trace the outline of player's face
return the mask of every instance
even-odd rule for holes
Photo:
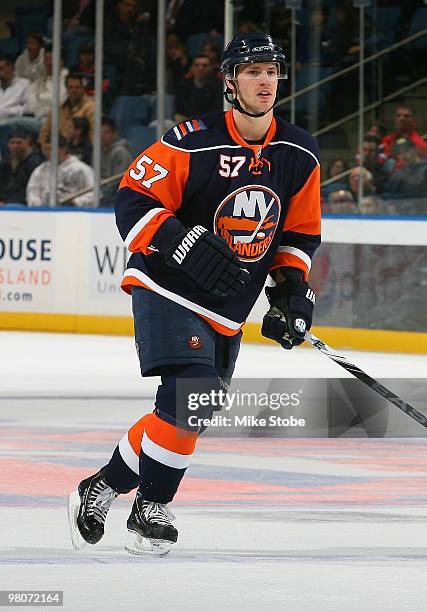
[[[279,68],[276,63],[257,63],[253,64],[243,64],[237,68],[237,83],[240,103],[245,110],[257,113],[267,111],[273,106],[276,95],[278,83],[278,72]]]

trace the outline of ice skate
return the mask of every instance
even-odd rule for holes
[[[172,513],[166,505],[160,503],[144,500],[138,493],[127,522],[127,526],[129,533],[128,541],[125,547],[127,551],[135,555],[164,557],[169,553],[172,546],[177,540],[178,536],[177,530],[173,527],[172,522],[175,518]]]
[[[104,471],[102,468],[99,472],[80,482],[77,489],[70,494],[68,508],[68,516],[70,532],[73,547],[77,550],[86,545],[86,543],[95,544],[101,539],[104,534],[104,525],[108,511],[112,504],[118,493],[107,484],[104,478]]]

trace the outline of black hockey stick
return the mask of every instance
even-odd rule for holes
[[[314,335],[307,331],[305,334],[305,339],[321,352],[353,375],[380,395],[404,412],[409,416],[425,427],[427,427],[427,417],[409,404],[401,399],[395,394],[367,374],[357,366],[348,361],[345,357],[339,355],[330,347]]]

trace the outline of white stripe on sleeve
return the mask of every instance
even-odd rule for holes
[[[150,289],[172,301],[177,303],[222,325],[231,330],[237,331],[242,327],[243,323],[239,323],[231,320],[191,301],[158,285],[155,281],[141,271],[135,268],[127,268],[124,275],[122,282],[126,280],[129,277],[133,277],[141,281],[142,285]]]
[[[130,245],[134,239],[149,222],[158,214],[165,211],[167,209],[158,207],[153,209],[152,209],[145,214],[132,228],[127,235],[125,240],[125,244],[128,249]]]
[[[311,259],[306,253],[299,249],[295,247],[287,246],[281,246],[278,248],[278,252],[283,253],[288,253],[293,255],[299,258],[307,265],[308,269],[309,272],[311,268]]]

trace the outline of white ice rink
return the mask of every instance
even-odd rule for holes
[[[332,611],[421,612],[427,609],[427,444],[423,438],[395,439],[201,439],[193,465],[189,469],[173,507],[180,535],[176,548],[166,559],[144,559],[130,556],[122,549],[126,536],[125,523],[133,497],[120,497],[110,512],[105,536],[100,544],[77,553],[72,550],[66,526],[66,495],[81,479],[104,465],[120,436],[135,419],[151,410],[156,380],[140,380],[132,338],[4,332],[0,334],[0,590],[63,590],[65,610],[98,612],[106,610],[247,611],[327,612]],[[346,373],[313,348],[299,349],[289,353],[273,347],[243,345],[236,373],[240,377],[343,377]],[[342,352],[376,378],[423,378],[427,371],[427,356]]]

